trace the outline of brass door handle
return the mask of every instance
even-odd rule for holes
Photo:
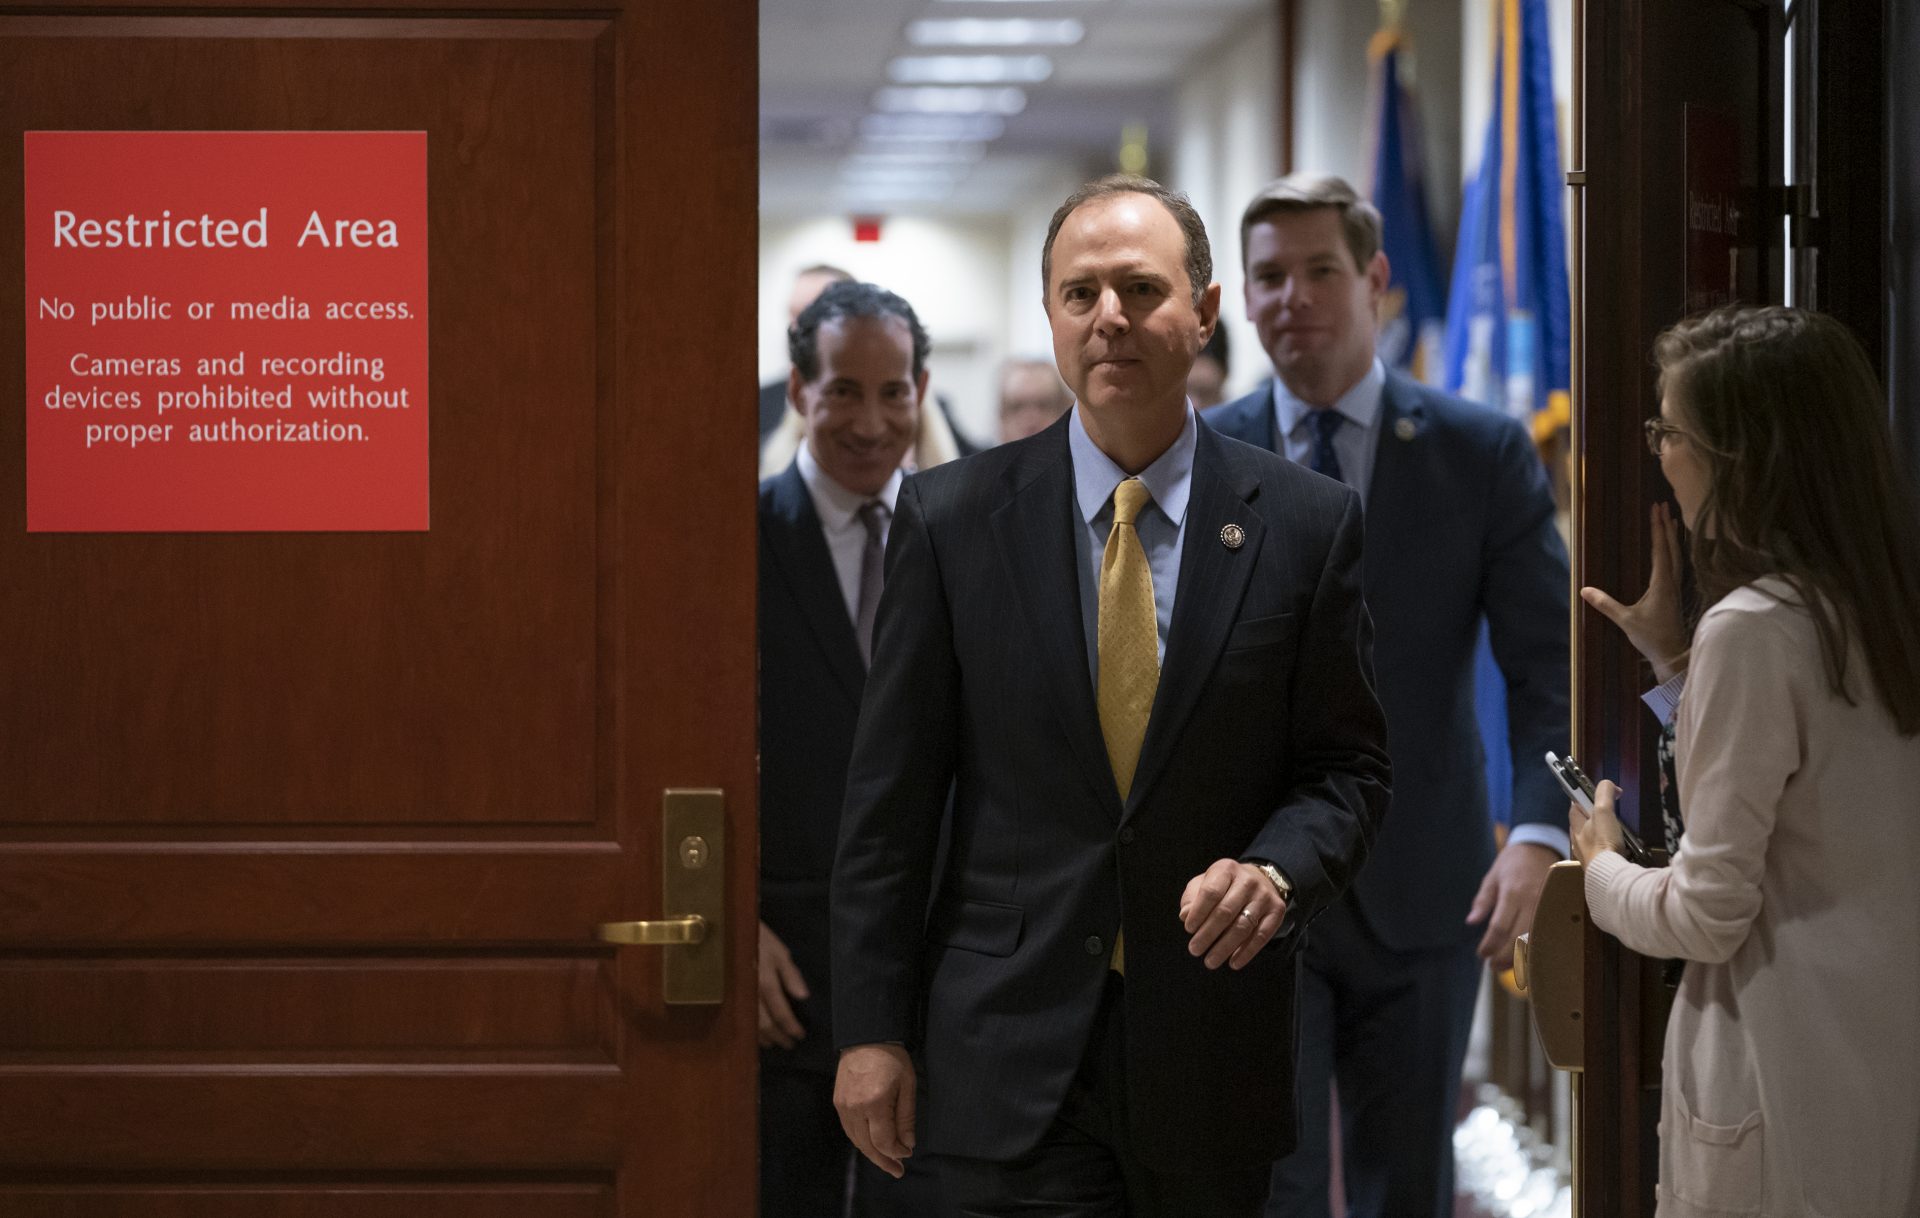
[[[596,939],[609,944],[674,947],[664,955],[659,972],[662,998],[667,1005],[711,1005],[724,1001],[727,975],[726,833],[724,793],[720,790],[671,788],[663,792],[661,815],[661,908],[672,916],[654,920],[621,921],[597,924]]]
[[[1523,988],[1532,1010],[1533,1023],[1545,1057],[1552,1066],[1561,1070],[1582,1071],[1584,1062],[1585,944],[1584,866],[1568,859],[1551,866],[1529,932],[1516,943],[1516,983]]]
[[[598,926],[597,937],[603,942],[626,945],[671,946],[691,946],[700,944],[705,940],[708,928],[707,919],[697,914],[676,918],[602,923]]]

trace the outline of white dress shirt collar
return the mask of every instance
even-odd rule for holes
[[[861,506],[871,500],[877,500],[893,513],[903,477],[901,470],[895,470],[881,490],[874,496],[862,496],[842,486],[822,469],[810,450],[810,446],[803,440],[797,452],[798,468],[823,525],[829,533],[838,533],[850,528]]]

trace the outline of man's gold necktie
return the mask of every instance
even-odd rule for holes
[[[1113,522],[1104,551],[1100,576],[1097,633],[1098,674],[1097,703],[1100,724],[1120,797],[1124,803],[1130,792],[1159,679],[1158,634],[1152,574],[1135,524],[1139,514],[1152,497],[1137,477],[1120,482],[1113,495]],[[1124,973],[1122,941],[1117,933],[1110,967]]]

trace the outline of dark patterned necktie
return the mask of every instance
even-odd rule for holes
[[[878,605],[884,582],[884,549],[883,538],[890,511],[885,505],[877,501],[869,501],[858,508],[858,515],[868,534],[862,552],[856,619],[856,630],[863,662],[871,664],[873,634]]]
[[[1345,419],[1335,409],[1315,409],[1310,416],[1314,434],[1314,441],[1310,467],[1316,472],[1340,481],[1344,481],[1339,458],[1334,446],[1334,437]]]

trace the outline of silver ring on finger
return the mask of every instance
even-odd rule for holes
[[[1251,923],[1253,912],[1250,906],[1242,909],[1238,916],[1242,920]]]

